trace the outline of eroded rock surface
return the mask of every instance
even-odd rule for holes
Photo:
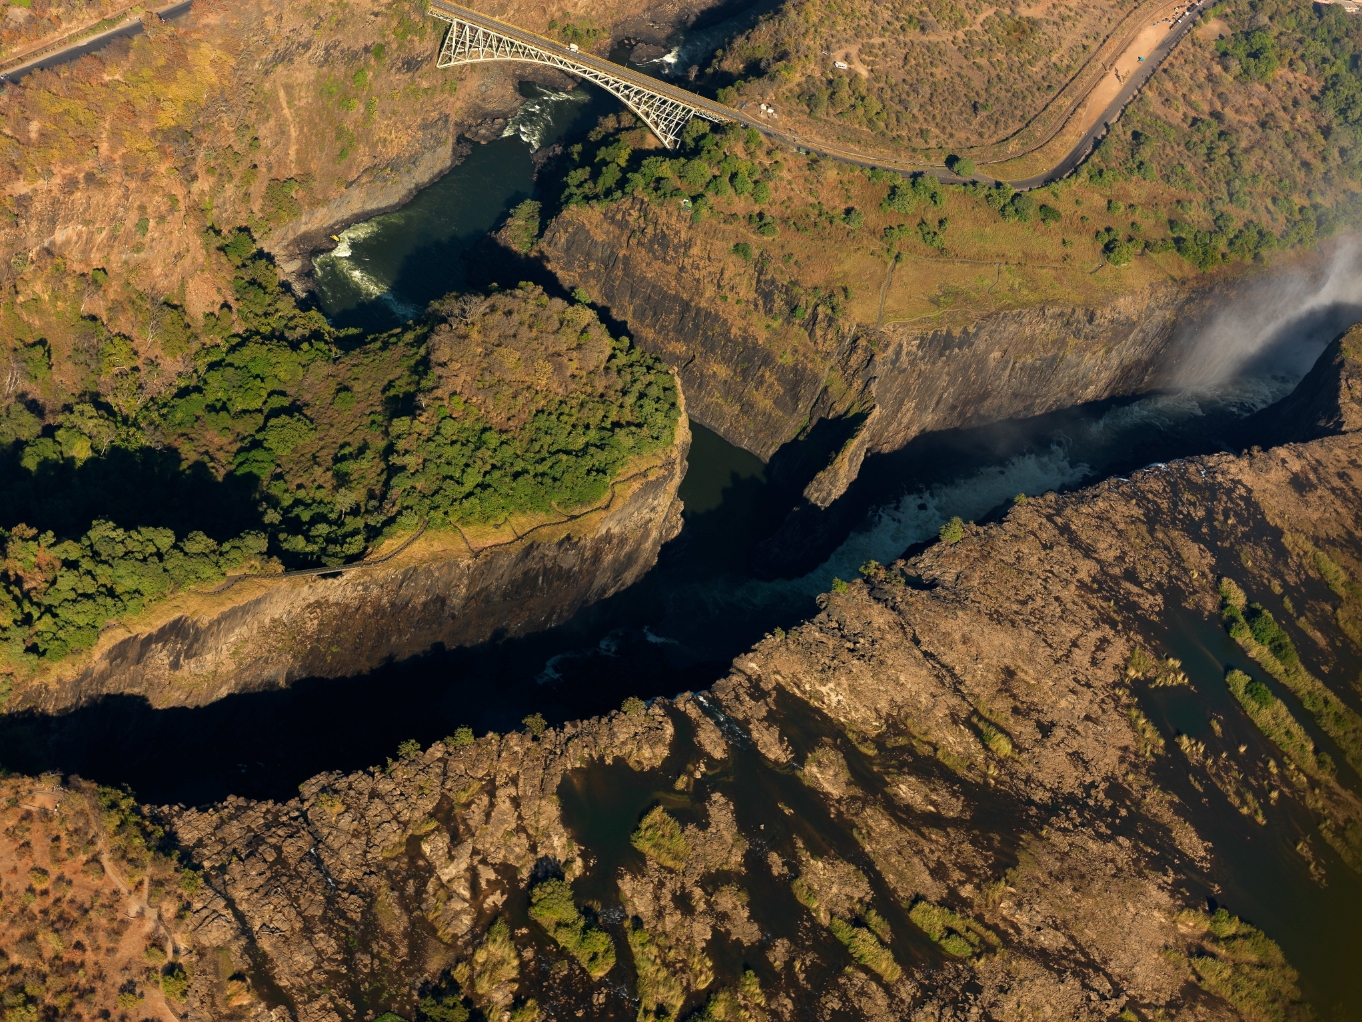
[[[1257,671],[1219,620],[1228,579],[1287,621],[1302,664],[1320,678],[1352,678],[1362,663],[1362,635],[1350,637],[1362,577],[1362,433],[1347,432],[1243,455],[1192,458],[1078,492],[1035,499],[891,568],[868,565],[865,577],[828,596],[818,617],[793,630],[766,637],[712,691],[530,734],[451,740],[366,773],[320,775],[287,804],[232,802],[161,814],[206,881],[183,937],[198,954],[254,964],[252,1007],[228,1007],[210,977],[196,984],[193,1017],[337,1019],[394,1009],[406,1017],[463,1000],[492,1018],[1174,1019],[1280,1018],[1299,1011],[1295,972],[1229,903],[1214,918],[1202,910],[1232,869],[1233,827],[1278,832],[1314,867],[1313,841],[1346,850],[1348,827],[1318,795],[1330,783],[1282,766],[1283,754],[1227,694],[1225,663]],[[529,891],[552,876],[570,881],[579,910],[611,936],[618,961],[598,982],[528,914]],[[1331,387],[1346,422],[1356,411],[1354,337],[1336,347],[1333,372],[1314,379],[1318,399]],[[1206,739],[1174,733],[1159,690],[1190,685],[1208,718]],[[1295,847],[1300,820],[1321,824]]]

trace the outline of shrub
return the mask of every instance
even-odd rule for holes
[[[1264,735],[1277,746],[1299,768],[1312,776],[1330,776],[1334,771],[1333,763],[1328,756],[1317,749],[1313,741],[1285,704],[1275,696],[1267,686],[1236,669],[1231,669],[1225,676],[1226,684],[1245,712]]]
[[[1277,945],[1259,930],[1220,907],[1212,916],[1190,910],[1182,912],[1177,920],[1182,928],[1200,933],[1201,946],[1185,960],[1192,968],[1200,985],[1225,1000],[1245,1018],[1267,1022],[1310,1019],[1312,1015],[1304,1004],[1297,983],[1298,976]]]
[[[987,748],[1000,758],[1007,758],[1013,753],[1013,745],[1009,737],[997,727],[985,719],[977,719],[976,723]]]
[[[529,253],[537,241],[540,228],[541,204],[532,200],[524,200],[512,210],[506,223],[503,228],[503,233],[513,248],[523,253]]]
[[[1290,637],[1271,613],[1259,604],[1248,604],[1243,590],[1230,579],[1222,579],[1220,586],[1222,601],[1222,618],[1231,636],[1277,680],[1290,689],[1324,732],[1339,745],[1353,769],[1362,770],[1362,717],[1304,667]],[[1323,753],[1316,756],[1316,770],[1332,770],[1332,764]],[[1245,701],[1257,706],[1257,700],[1248,694],[1247,681],[1241,703],[1253,715]]]
[[[854,960],[876,972],[888,983],[894,983],[901,977],[902,971],[888,949],[883,946],[871,930],[860,927],[834,916],[829,920],[829,929],[848,949]]]
[[[445,744],[452,748],[458,748],[474,744],[475,739],[472,729],[466,726],[463,726],[456,729],[453,734],[444,739]]]
[[[628,715],[642,715],[646,710],[646,705],[642,699],[634,696],[630,696],[625,699],[621,708],[624,713]]]
[[[1048,204],[1041,204],[1038,209],[1038,215],[1041,222],[1048,225],[1059,223],[1062,219],[1062,213],[1055,207]]]
[[[750,244],[745,242],[739,242],[734,244],[732,249],[733,253],[741,258],[745,261],[751,261],[753,257],[753,252]]]
[[[657,806],[647,814],[631,837],[631,844],[649,858],[672,869],[682,869],[691,851],[679,824],[661,806]]]
[[[475,997],[486,997],[496,988],[519,976],[519,956],[506,920],[499,917],[489,928],[486,937],[474,953],[469,968]]]
[[[184,967],[180,962],[176,961],[166,966],[161,975],[161,987],[168,998],[177,1001],[183,1001],[188,993],[189,983],[189,977]]]
[[[1037,202],[1028,192],[1016,192],[1002,211],[1004,219],[1013,219],[1023,222],[1030,222],[1036,213]]]
[[[448,992],[435,993],[422,999],[417,1005],[417,1016],[420,1022],[469,1022],[471,1015],[470,1009],[456,990]]]
[[[958,516],[954,516],[940,527],[939,538],[947,544],[956,544],[964,537],[964,521]]]
[[[952,155],[947,158],[946,163],[948,169],[953,173],[962,178],[972,178],[975,172],[975,166],[973,160],[968,157],[964,157]]]
[[[944,907],[920,899],[911,908],[909,914],[910,920],[946,952],[956,957],[969,957],[982,950],[985,946],[1000,947],[1001,943],[998,937],[985,927],[971,919],[963,917]]]
[[[606,932],[594,926],[589,926],[576,906],[570,886],[562,879],[549,879],[532,888],[529,913],[549,934],[558,944],[575,957],[593,979],[599,979],[615,965],[616,954],[613,942]]]
[[[1135,248],[1130,242],[1113,238],[1105,244],[1103,248],[1104,255],[1109,263],[1114,266],[1124,266],[1132,262],[1135,254]]]
[[[529,731],[533,737],[538,738],[542,736],[547,728],[547,723],[542,714],[537,712],[523,718],[522,722]]]
[[[628,929],[627,937],[633,957],[637,982],[636,991],[640,1003],[638,1016],[640,1020],[678,1018],[686,995],[685,987],[666,965],[656,941],[641,926]]]

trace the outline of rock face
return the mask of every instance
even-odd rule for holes
[[[781,469],[820,508],[832,503],[855,477],[866,454],[897,450],[920,433],[1040,414],[1076,404],[1144,390],[1154,384],[1177,317],[1196,296],[1173,284],[1123,297],[1100,308],[1047,307],[994,313],[958,329],[919,330],[905,324],[873,328],[839,322],[818,306],[804,322],[811,350],[793,353],[762,342],[755,329],[726,299],[755,272],[753,303],[764,316],[782,317],[791,303],[761,263],[753,270],[735,264],[704,230],[690,229],[671,211],[658,211],[639,200],[592,209],[572,209],[555,219],[538,249],[549,268],[568,284],[584,286],[617,319],[627,323],[638,344],[667,359],[680,372],[696,419]]]
[[[1257,414],[1251,424],[1251,432],[1256,432],[1265,446],[1345,432],[1362,430],[1362,331],[1354,328],[1330,344],[1292,394],[1281,402]]]
[[[529,735],[452,738],[373,772],[316,776],[286,805],[235,800],[206,810],[163,809],[163,820],[205,878],[182,939],[195,960],[253,964],[253,1002],[232,1007],[210,969],[191,991],[189,1017],[332,1020],[392,1010],[431,1019],[465,1001],[490,1017],[678,1018],[703,1007],[707,1018],[1003,1019],[1021,1017],[1214,1019],[1292,1017],[1300,997],[1295,974],[1275,946],[1271,912],[1240,922],[1244,840],[1269,830],[1273,875],[1288,885],[1317,870],[1326,841],[1340,854],[1327,869],[1362,868],[1362,802],[1292,744],[1284,720],[1307,711],[1275,701],[1275,687],[1236,703],[1234,667],[1290,688],[1301,680],[1281,666],[1335,680],[1362,665],[1362,629],[1356,629],[1362,561],[1362,432],[1344,432],[1255,454],[1191,459],[1017,506],[1003,519],[838,589],[812,621],[758,643],[713,690]],[[1245,603],[1280,614],[1287,638],[1268,648],[1221,625],[1221,608]],[[1334,362],[1335,406],[1357,421],[1355,334]],[[574,899],[545,914],[545,882],[567,879]],[[1327,911],[1307,878],[1291,911]],[[1284,948],[1296,965],[1314,965],[1315,943]],[[1201,910],[1211,894],[1226,911],[1212,917]]]
[[[673,447],[664,455],[626,469],[599,509],[565,524],[547,524],[522,537],[467,539],[458,533],[426,534],[389,562],[336,575],[243,580],[219,597],[190,596],[169,602],[154,624],[131,634],[107,631],[90,664],[75,675],[42,678],[16,691],[7,707],[10,712],[31,708],[51,713],[112,692],[145,695],[154,706],[202,706],[232,693],[284,686],[300,678],[349,676],[429,650],[433,645],[471,645],[496,636],[522,634],[561,624],[580,608],[634,583],[654,564],[660,545],[679,533],[681,505],[675,493],[685,472],[690,433],[683,409]]]

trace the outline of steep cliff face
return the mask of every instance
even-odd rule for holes
[[[59,363],[81,346],[81,318],[93,316],[133,340],[143,361],[176,356],[162,350],[146,310],[164,299],[186,310],[194,320],[231,302],[231,273],[201,242],[206,227],[249,226],[299,285],[305,283],[306,255],[341,226],[400,205],[458,162],[461,136],[493,138],[521,103],[517,82],[530,79],[561,87],[569,81],[554,70],[511,62],[441,70],[435,66],[445,26],[413,0],[365,0],[340,6],[263,5],[235,0],[200,0],[187,15],[65,65],[31,75],[0,94],[5,147],[0,159],[0,300],[31,332],[47,338]],[[613,38],[659,39],[695,18],[707,5],[614,0],[593,3],[590,17],[568,15],[542,4],[507,0],[482,8],[487,13],[544,34],[554,17],[590,35],[584,48],[608,50]]]
[[[680,531],[680,507],[676,492],[685,472],[690,433],[683,413],[674,446],[663,456],[643,459],[623,472],[600,508],[561,524],[544,524],[517,538],[512,527],[473,534],[427,533],[388,562],[329,575],[245,579],[219,595],[187,594],[169,601],[146,624],[108,626],[89,664],[78,672],[56,670],[17,687],[6,709],[54,712],[112,692],[143,695],[155,706],[200,706],[232,693],[284,686],[300,678],[349,676],[444,645],[470,645],[503,635],[517,635],[558,625],[582,607],[635,583],[654,564],[660,546]]]
[[[367,773],[318,775],[288,804],[243,801],[161,814],[204,880],[178,936],[195,976],[188,1017],[331,1020],[390,1010],[425,1020],[458,1017],[471,1006],[493,1019],[550,1017],[792,1019],[1249,1019],[1305,1017],[1294,962],[1319,1000],[1347,999],[1348,942],[1318,939],[1345,918],[1362,860],[1362,802],[1323,750],[1362,765],[1362,720],[1333,690],[1362,663],[1357,579],[1362,578],[1362,435],[1352,431],[1250,455],[1192,458],[1072,494],[1034,499],[992,523],[828,595],[816,619],[758,643],[713,690],[531,734],[456,736]],[[251,987],[231,1000],[223,977],[250,963]],[[1259,896],[1267,886],[1289,890],[1289,906]],[[1337,403],[1357,410],[1335,375]]]
[[[1046,306],[995,312],[957,326],[925,329],[902,323],[876,327],[838,318],[818,304],[793,328],[772,334],[767,319],[781,319],[795,303],[762,261],[752,266],[730,253],[731,239],[720,227],[693,228],[671,212],[635,202],[566,211],[546,231],[539,250],[549,268],[572,286],[582,286],[630,330],[638,343],[672,362],[682,377],[695,417],[737,445],[791,466],[787,474],[817,506],[827,506],[855,477],[866,453],[897,450],[919,433],[1038,414],[1078,403],[1141,391],[1154,381],[1177,316],[1195,296],[1172,283],[1138,290],[1094,307]]]

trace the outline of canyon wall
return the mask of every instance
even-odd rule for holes
[[[634,335],[636,342],[671,362],[682,377],[695,419],[773,464],[820,508],[834,501],[856,476],[865,454],[897,450],[919,433],[1039,414],[1080,403],[1139,392],[1153,385],[1178,317],[1197,296],[1171,281],[1121,296],[1097,308],[1050,306],[992,312],[964,324],[923,328],[905,324],[876,326],[846,321],[815,305],[801,324],[805,344],[771,341],[759,327],[768,318],[786,318],[795,304],[768,265],[737,261],[713,231],[693,228],[675,213],[632,200],[592,209],[571,208],[549,225],[538,251],[547,266],[569,286],[582,286]],[[755,322],[735,296],[761,314]]]
[[[490,1017],[680,1018],[695,1010],[717,1018],[971,1019],[1160,1017],[1185,1021],[1307,1017],[1295,964],[1322,1001],[1348,973],[1347,942],[1323,940],[1362,861],[1362,803],[1298,734],[1306,708],[1277,698],[1304,677],[1343,679],[1362,662],[1356,579],[1362,576],[1362,435],[1326,422],[1305,423],[1323,438],[1245,454],[1193,458],[1015,506],[1006,517],[827,594],[815,619],[761,640],[708,695],[687,695],[544,731],[447,740],[368,772],[319,774],[286,804],[235,799],[207,809],[166,808],[160,817],[203,877],[177,938],[196,975],[187,1017],[332,1020],[391,1010],[421,1018],[472,1006]],[[1356,415],[1356,338],[1330,350],[1297,402]],[[1220,615],[1247,595],[1276,613],[1300,665],[1294,681],[1267,649]],[[1338,729],[1351,709],[1325,724],[1349,760],[1362,763],[1362,746]],[[1292,891],[1288,906],[1258,897],[1265,885]],[[226,977],[250,962],[250,990]]]
[[[17,685],[5,710],[58,712],[110,693],[142,694],[155,706],[202,706],[233,693],[285,686],[301,678],[350,676],[425,652],[437,645],[452,647],[541,630],[562,623],[582,607],[633,584],[655,563],[659,547],[681,530],[678,487],[685,473],[690,434],[683,410],[672,449],[624,470],[601,508],[566,523],[541,526],[519,539],[471,535],[471,545],[459,532],[426,533],[388,562],[334,574],[286,578],[250,577],[218,595],[185,593],[156,608],[146,621],[108,625],[89,663],[78,670],[59,667]]]

